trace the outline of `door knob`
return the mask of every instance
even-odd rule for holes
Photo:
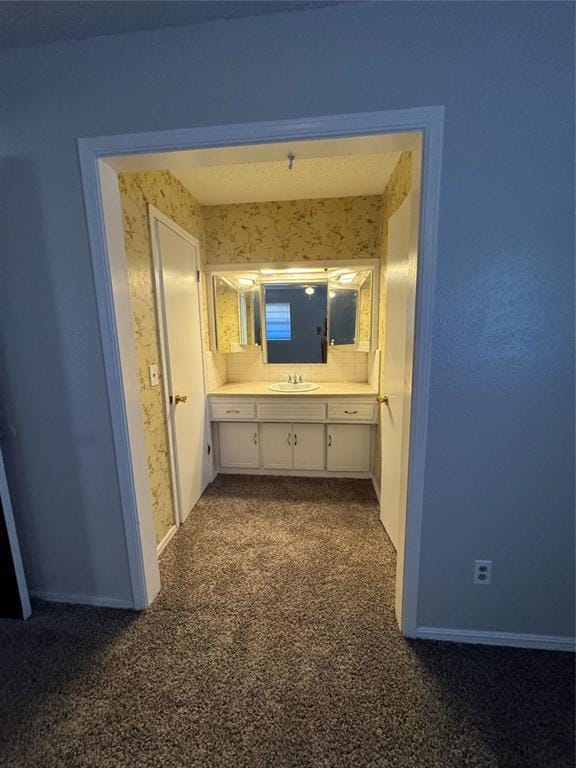
[[[387,395],[380,396],[380,395],[376,397],[377,401],[377,402],[383,404],[388,405],[389,401],[389,399]]]
[[[174,399],[175,404],[182,403],[186,403],[187,401],[187,395],[176,395]]]

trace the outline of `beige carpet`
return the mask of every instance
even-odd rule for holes
[[[370,484],[364,481],[239,477],[227,476],[215,481],[162,557],[163,592],[151,610],[139,616],[129,612],[36,603],[34,616],[27,624],[0,621],[0,763],[7,766],[37,768],[89,766],[273,768],[339,767],[484,768],[573,768],[574,662],[569,654],[405,641],[398,633],[393,616],[394,552],[379,523],[377,504]]]

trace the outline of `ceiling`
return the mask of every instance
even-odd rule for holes
[[[305,10],[336,5],[342,0],[301,0],[294,2],[278,0],[125,0],[112,2],[108,0],[1,0],[0,5],[0,49],[5,49],[38,45],[62,41],[69,41],[101,36],[203,23],[212,21]]]
[[[179,151],[129,155],[107,158],[106,162],[119,172],[168,170],[180,180],[201,204],[209,205],[381,194],[400,153],[412,149],[418,137],[416,133],[393,133],[261,144],[214,147]],[[292,170],[288,169],[288,159],[291,154],[295,157]]]
[[[291,171],[286,160],[245,164],[213,165],[172,171],[202,205],[228,204],[367,195],[381,194],[399,157],[398,153],[391,152],[382,154],[346,155],[305,159],[295,159]]]

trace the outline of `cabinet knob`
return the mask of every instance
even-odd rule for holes
[[[175,395],[174,400],[175,404],[182,403],[186,403],[187,401],[187,395]]]
[[[380,395],[376,397],[378,403],[388,405],[389,401],[389,399],[387,395]]]

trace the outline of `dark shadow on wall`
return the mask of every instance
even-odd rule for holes
[[[428,641],[408,641],[427,677],[433,678],[435,691],[455,722],[460,721],[462,732],[476,734],[478,741],[487,751],[496,756],[497,766],[509,768],[573,768],[576,757],[574,743],[575,715],[575,656],[571,653]],[[463,756],[462,765],[476,764],[477,755]]]
[[[37,194],[38,184],[32,159],[26,155],[0,159],[1,258],[0,263],[0,423],[6,436],[2,444],[7,476],[29,589],[58,591],[58,584],[53,585],[52,562],[57,572],[65,559],[84,585],[93,581],[91,561],[86,556],[87,533],[79,510],[83,508],[82,493],[77,480],[81,475],[74,449],[73,429],[66,395],[67,391],[52,279],[45,242],[43,217]],[[76,543],[75,547],[63,545],[64,541]]]

